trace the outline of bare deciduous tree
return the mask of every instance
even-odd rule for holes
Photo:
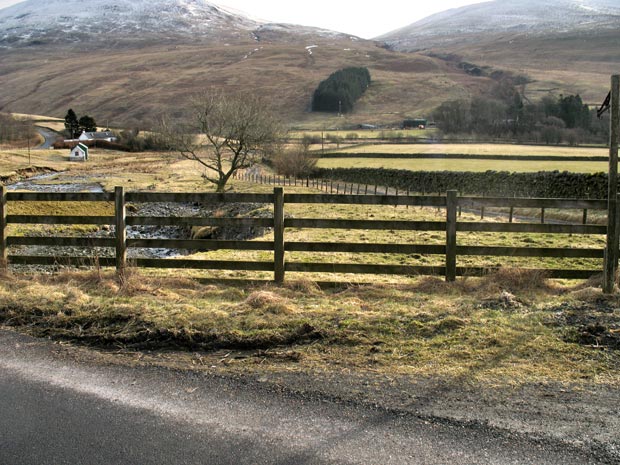
[[[223,192],[227,183],[237,170],[249,168],[272,150],[282,134],[281,124],[264,100],[257,96],[243,93],[227,94],[220,92],[208,92],[197,98],[188,117],[177,123],[164,122],[162,131],[170,149],[178,152],[185,158],[196,161],[206,169],[202,176],[205,180],[216,185],[217,192]]]

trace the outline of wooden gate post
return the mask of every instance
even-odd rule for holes
[[[285,268],[284,228],[284,195],[282,187],[276,187],[274,190],[274,279],[276,283],[280,283],[284,282]]]
[[[446,199],[447,204],[446,225],[446,270],[445,277],[446,281],[451,282],[456,281],[456,270],[457,230],[457,191],[453,190],[447,192]]]
[[[610,148],[608,186],[608,212],[607,235],[607,244],[605,258],[604,281],[603,289],[605,293],[612,293],[614,289],[616,273],[618,268],[619,246],[618,209],[618,146],[620,135],[620,75],[613,75],[611,81],[612,82],[610,108],[611,112],[610,131]]]
[[[5,186],[0,186],[0,273],[8,271],[8,250],[7,227],[7,190]]]
[[[120,279],[124,279],[125,275],[127,258],[126,235],[126,216],[125,195],[124,188],[116,186],[115,189],[115,225],[116,247],[116,267],[117,273]]]

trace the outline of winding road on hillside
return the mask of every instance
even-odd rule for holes
[[[55,141],[59,134],[49,129],[37,126],[36,129],[39,134],[44,138],[44,142],[35,148],[40,149],[51,149]]]
[[[98,362],[96,357],[82,356],[85,351],[0,330],[0,462],[14,465],[40,463],[69,464],[295,464],[455,464],[596,464],[604,462],[564,443],[533,439],[477,423],[461,423],[372,408],[365,406],[272,389],[268,385],[242,378],[143,366],[129,367]]]

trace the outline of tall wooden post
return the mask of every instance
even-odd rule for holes
[[[276,283],[281,283],[284,281],[285,269],[285,258],[284,235],[284,195],[283,190],[280,186],[279,188],[274,188],[274,279]]]
[[[0,273],[7,272],[8,270],[8,257],[7,220],[7,190],[5,186],[0,186]]]
[[[457,239],[457,191],[452,190],[447,192],[446,201],[447,199],[446,232],[446,272],[445,277],[447,282],[452,282],[456,280],[456,261]]]
[[[118,276],[122,280],[125,276],[127,256],[126,237],[126,216],[125,195],[124,188],[116,186],[115,189],[115,225],[116,247],[116,268]]]
[[[603,289],[605,293],[612,293],[614,289],[615,278],[618,267],[619,248],[618,205],[618,146],[620,134],[620,75],[613,75],[611,81],[612,86],[610,108],[611,112],[610,125],[610,144],[608,198],[607,244],[605,258],[604,282]]]

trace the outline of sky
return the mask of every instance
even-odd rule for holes
[[[346,33],[369,39],[408,25],[432,14],[449,9],[480,2],[475,0],[435,0],[431,1],[399,0],[383,0],[376,2],[363,2],[359,0],[323,0],[299,1],[265,0],[216,0],[211,2],[246,13],[255,18],[277,22],[283,22],[324,28]],[[21,2],[19,0],[0,0],[0,9]],[[373,5],[366,7],[364,3]]]

